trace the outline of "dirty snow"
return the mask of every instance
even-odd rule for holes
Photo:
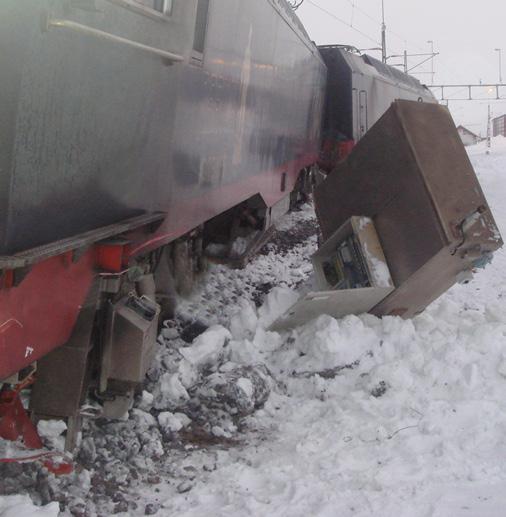
[[[506,250],[498,251],[492,264],[465,286],[456,286],[417,318],[407,321],[391,317],[349,316],[338,321],[325,315],[287,334],[266,331],[273,314],[284,309],[311,274],[309,257],[316,247],[316,236],[310,230],[302,240],[290,242],[288,229],[310,228],[315,217],[307,206],[284,221],[277,242],[270,245],[241,272],[215,265],[197,293],[182,304],[179,321],[163,330],[158,358],[127,422],[87,422],[79,458],[80,466],[73,479],[62,481],[25,471],[15,485],[0,477],[0,493],[29,492],[36,504],[59,500],[67,515],[85,515],[240,516],[473,517],[504,517],[506,501]],[[486,156],[483,143],[469,151],[502,233],[506,236],[506,139],[494,139],[492,155]],[[10,515],[2,512],[10,498],[0,497],[0,516]]]

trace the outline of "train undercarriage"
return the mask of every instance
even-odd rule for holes
[[[164,216],[160,213],[151,214],[10,257],[3,257],[3,293],[12,285],[20,295],[29,296],[31,290],[47,282],[47,288],[36,309],[44,313],[55,327],[52,337],[56,339],[67,332],[69,336],[62,345],[50,350],[38,349],[42,357],[13,374],[15,363],[2,365],[0,385],[0,438],[23,441],[28,448],[39,448],[42,442],[37,438],[36,425],[38,421],[52,419],[65,420],[67,424],[65,449],[72,452],[77,444],[83,418],[97,418],[122,419],[131,407],[135,392],[142,383],[155,355],[159,329],[164,320],[174,318],[178,296],[189,296],[197,278],[205,272],[209,262],[224,263],[236,268],[242,267],[272,236],[275,223],[292,208],[309,199],[316,171],[309,167],[301,171],[294,191],[272,207],[267,207],[259,195],[254,196],[169,243],[156,247],[157,233]],[[85,269],[87,282],[80,286],[73,312],[69,310],[66,296],[75,286],[72,272],[75,268],[81,280]],[[16,336],[17,320],[13,316],[12,323],[0,330],[4,340]],[[29,413],[23,409],[19,396],[21,391],[30,389]],[[35,347],[24,346],[24,356],[34,353]],[[52,275],[63,277],[61,287]],[[136,253],[147,245],[149,252]],[[65,306],[57,303],[62,298],[66,299]],[[88,398],[94,402],[92,406],[85,404]]]

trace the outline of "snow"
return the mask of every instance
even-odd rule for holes
[[[15,495],[13,496],[0,497],[0,517],[57,517],[59,514],[59,507],[58,503],[52,503],[43,507],[35,507],[28,496]]]
[[[168,429],[172,432],[177,432],[186,427],[192,422],[185,414],[179,413],[163,412],[158,415],[158,421],[161,427]]]
[[[378,287],[392,287],[393,283],[388,266],[385,261],[379,259],[369,252],[366,243],[364,246],[364,252],[371,267],[371,274],[374,280],[374,285]]]
[[[214,325],[195,339],[190,347],[180,350],[181,353],[188,362],[198,367],[203,367],[217,363],[224,350],[225,344],[231,337],[230,331],[220,325]]]
[[[300,295],[291,289],[278,287],[275,288],[268,294],[264,303],[258,312],[259,323],[263,328],[267,328],[292,307],[298,300]]]
[[[506,250],[499,250],[492,263],[466,285],[457,285],[415,319],[406,321],[396,317],[348,316],[338,321],[326,315],[286,333],[268,332],[269,324],[292,303],[311,274],[309,257],[315,250],[315,236],[280,252],[273,245],[240,272],[215,265],[199,291],[181,306],[181,316],[204,322],[208,328],[189,344],[182,341],[179,329],[167,325],[160,338],[161,353],[128,421],[95,428],[83,440],[91,473],[99,470],[97,458],[104,458],[107,483],[117,482],[123,498],[107,502],[101,492],[91,503],[89,474],[71,488],[91,516],[122,511],[124,515],[156,514],[162,516],[241,516],[297,517],[301,516],[386,517],[504,517],[506,504]],[[506,139],[494,139],[490,156],[483,143],[468,150],[502,233],[506,236]],[[315,221],[310,208],[306,207],[281,224],[281,232]],[[184,436],[193,432],[197,418],[213,440],[184,442]],[[199,417],[189,412],[203,400],[208,402],[210,412]],[[238,404],[228,415],[219,401],[224,398]],[[140,480],[127,486],[133,469]],[[0,496],[0,516],[6,500]]]
[[[37,430],[44,444],[48,447],[55,450],[63,451],[65,446],[65,439],[62,435],[67,429],[67,425],[64,421],[58,420],[40,420],[37,425]]]
[[[501,249],[490,266],[466,286],[458,285],[411,322],[389,317],[381,320],[368,315],[347,317],[340,321],[324,316],[287,335],[273,336],[252,313],[234,316],[233,359],[238,362],[262,359],[285,389],[272,393],[264,408],[248,418],[248,444],[237,450],[222,452],[217,470],[197,482],[191,491],[182,495],[168,495],[162,506],[169,515],[198,516],[205,507],[206,515],[332,516],[336,515],[388,517],[395,515],[414,517],[503,516],[506,500],[506,403],[504,398],[506,366],[506,255]],[[491,156],[486,156],[483,144],[469,150],[502,232],[506,235],[506,210],[503,199],[506,188],[506,143],[495,139]],[[243,334],[238,325],[241,317],[246,322]],[[271,344],[266,348],[263,343],[266,337]],[[251,350],[239,355],[238,350]]]

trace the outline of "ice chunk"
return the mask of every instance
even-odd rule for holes
[[[163,412],[158,415],[158,421],[160,426],[173,432],[177,432],[186,427],[192,422],[185,414],[179,413]]]
[[[182,356],[193,365],[200,367],[210,366],[217,363],[222,355],[227,340],[231,339],[232,335],[227,329],[220,325],[214,325],[208,329],[194,340],[192,345],[186,348],[182,348],[179,350]]]
[[[155,397],[155,407],[158,409],[174,409],[183,404],[190,398],[187,391],[181,382],[177,374],[165,373],[160,379],[159,383],[156,385],[154,393]]]

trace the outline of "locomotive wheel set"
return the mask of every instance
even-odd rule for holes
[[[4,0],[0,6],[0,66],[3,72],[0,97],[0,384],[4,385],[0,405],[0,437],[34,443],[34,428],[19,406],[18,389],[32,383],[30,402],[31,419],[63,418],[68,421],[67,449],[74,449],[86,396],[91,392],[101,403],[105,417],[123,417],[155,354],[159,323],[174,314],[176,295],[190,293],[194,277],[203,271],[209,258],[240,266],[270,236],[274,223],[287,212],[293,202],[311,192],[314,166],[331,171],[385,112],[396,98],[435,103],[428,89],[414,79],[349,48],[337,46],[316,47],[285,0]],[[239,237],[248,244],[238,252],[233,243]]]

